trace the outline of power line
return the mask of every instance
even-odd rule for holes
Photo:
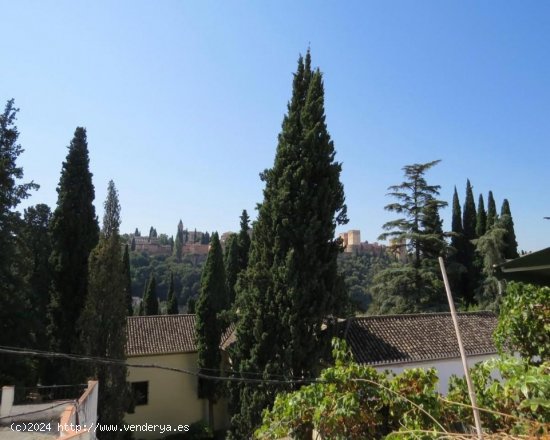
[[[119,365],[134,368],[152,368],[181,373],[191,375],[202,379],[215,380],[230,382],[238,382],[262,384],[283,384],[287,385],[298,384],[307,384],[321,381],[317,378],[305,378],[275,379],[225,376],[212,375],[179,368],[170,367],[154,364],[135,364],[119,359],[105,358],[81,355],[17,348],[19,347],[0,346],[0,353],[52,358],[60,358],[85,362]],[[232,372],[235,374],[246,375],[257,375],[262,373]]]

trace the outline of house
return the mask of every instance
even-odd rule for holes
[[[125,416],[126,424],[141,424],[145,423],[171,426],[186,425],[208,419],[208,401],[197,397],[198,379],[193,373],[197,373],[198,354],[195,339],[195,315],[187,314],[183,315],[164,315],[128,317],[127,322],[127,347],[128,379],[134,391],[134,412]],[[228,424],[227,403],[221,399],[214,407],[215,429],[225,428]],[[151,432],[139,432],[138,438],[159,438],[169,433]],[[153,365],[166,368],[154,368],[132,367],[132,365]],[[188,374],[181,372],[185,370]]]
[[[356,362],[372,366],[379,371],[390,370],[398,374],[405,369],[434,367],[438,371],[439,381],[438,391],[446,394],[451,375],[463,376],[463,366],[450,312],[421,314],[370,316],[350,318],[340,323],[338,335],[345,339],[350,347]],[[458,313],[458,321],[465,351],[468,358],[468,365],[472,366],[477,363],[498,356],[492,337],[497,325],[497,316],[491,312],[478,312]]]

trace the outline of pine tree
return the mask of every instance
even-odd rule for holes
[[[440,159],[428,163],[407,165],[403,169],[405,176],[405,182],[399,185],[390,186],[388,195],[397,199],[398,202],[387,205],[384,209],[404,215],[402,217],[384,224],[382,229],[389,231],[380,235],[378,239],[385,240],[389,238],[408,241],[409,252],[413,255],[413,263],[416,267],[420,266],[422,255],[422,248],[425,243],[434,239],[438,240],[442,237],[425,234],[422,228],[422,222],[427,207],[436,213],[438,209],[448,204],[436,198],[439,194],[440,185],[428,185],[424,176],[427,171],[440,162]]]
[[[230,306],[235,302],[235,287],[240,268],[239,265],[239,253],[238,238],[237,234],[231,234],[226,241],[225,247],[224,261],[229,301]]]
[[[494,200],[492,191],[489,191],[488,198],[487,217],[487,221],[486,230],[489,231],[497,221],[497,214],[495,200]]]
[[[90,356],[125,360],[126,318],[128,311],[124,272],[121,253],[121,244],[119,232],[120,220],[120,207],[114,182],[110,180],[108,187],[107,198],[104,205],[103,225],[99,242],[90,255],[89,262],[89,286],[84,309],[79,319],[80,334],[84,353]],[[90,369],[90,373],[99,380],[98,416],[102,423],[122,425],[129,398],[126,382],[127,371],[125,365],[115,365],[95,364]],[[108,439],[117,439],[125,437],[122,432],[109,432],[102,436]]]
[[[95,195],[91,174],[89,170],[89,160],[86,131],[83,127],[77,127],[66,159],[62,166],[61,177],[57,190],[58,200],[51,223],[52,251],[50,262],[52,269],[52,287],[50,309],[50,322],[49,331],[52,351],[67,353],[78,353],[83,352],[79,341],[80,335],[76,325],[83,309],[88,291],[88,282],[89,254],[99,241],[99,230],[93,202]],[[78,383],[83,379],[81,366],[61,360],[54,366],[55,376],[47,378],[57,383]]]
[[[386,206],[386,210],[400,214],[402,217],[384,224],[382,228],[388,231],[380,235],[379,239],[391,238],[401,242],[407,242],[412,260],[405,265],[398,263],[382,271],[374,278],[372,287],[373,297],[372,311],[379,313],[408,313],[420,311],[437,311],[441,307],[442,299],[437,257],[445,252],[446,245],[442,228],[442,223],[438,212],[439,208],[445,207],[447,203],[437,199],[440,185],[428,185],[424,174],[441,161],[437,160],[428,163],[403,166],[405,180],[402,184],[389,187],[390,195],[398,200]]]
[[[128,316],[133,316],[133,301],[131,273],[130,266],[130,262],[128,244],[126,244],[124,250],[123,258],[122,262],[123,270],[124,288],[125,292]]]
[[[23,169],[17,165],[17,159],[24,150],[17,142],[19,133],[15,123],[18,109],[14,107],[14,99],[7,101],[4,112],[0,114],[0,345],[28,347],[31,345],[31,336],[28,319],[27,303],[23,294],[26,288],[24,279],[22,275],[27,271],[18,237],[22,225],[19,213],[15,210],[21,201],[29,196],[29,191],[39,187],[33,183],[18,183],[23,177]],[[2,360],[0,364],[0,383],[20,383],[30,379],[30,362],[21,356],[2,355]]]
[[[476,233],[477,213],[471,184],[468,178],[466,186],[466,194],[463,212],[464,260],[460,262],[465,266],[467,272],[463,280],[463,296],[466,304],[473,304],[475,300],[475,290],[479,281],[479,270],[476,266],[475,257],[475,247],[472,241],[477,238]]]
[[[504,250],[504,259],[512,259],[520,257],[517,250],[518,245],[517,244],[513,221],[509,203],[507,199],[504,199],[501,209],[501,215],[502,225],[506,232],[504,236],[505,249]]]
[[[152,272],[148,282],[143,297],[142,301],[143,307],[143,316],[158,315],[159,313],[159,306],[158,299],[156,291],[156,280],[155,276]]]
[[[201,287],[196,306],[196,328],[199,372],[206,375],[219,376],[219,371],[221,360],[221,355],[219,347],[223,329],[218,315],[229,306],[222,251],[217,232],[213,233],[211,246],[205,264],[201,278]],[[209,424],[213,429],[214,423],[213,406],[220,394],[220,383],[214,380],[199,379],[198,397],[208,399],[209,405]]]
[[[478,206],[476,226],[476,236],[479,237],[483,236],[487,230],[487,212],[485,211],[483,195],[481,194],[479,195]]]
[[[240,229],[237,242],[238,246],[239,260],[239,272],[244,270],[247,268],[248,264],[249,253],[251,241],[249,234],[249,217],[247,211],[243,209],[240,219]]]
[[[176,294],[175,295],[174,281],[174,277],[172,272],[170,275],[170,282],[167,299],[167,314],[178,314],[179,312]]]
[[[255,222],[248,267],[239,282],[237,336],[234,354],[235,367],[239,371],[270,375],[311,377],[318,368],[318,360],[325,348],[321,337],[322,325],[331,317],[337,316],[345,305],[346,297],[342,280],[337,271],[337,256],[341,250],[340,241],[335,238],[335,226],[347,223],[343,186],[340,181],[341,164],[334,161],[335,151],[325,123],[324,90],[321,71],[312,69],[309,51],[304,59],[300,57],[293,83],[293,95],[283,122],[273,167],[260,175],[265,184],[263,201],[258,207],[258,220]],[[277,388],[270,385],[253,385],[240,383],[232,391],[232,400],[235,413],[232,420],[233,438],[248,438],[260,420],[261,410],[272,403]]]

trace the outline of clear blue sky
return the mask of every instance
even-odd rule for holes
[[[41,203],[55,207],[60,169],[76,126],[87,127],[97,211],[101,219],[108,180],[113,178],[120,193],[124,233],[153,226],[160,232],[174,234],[180,217],[189,229],[226,231],[238,229],[238,216],[245,207],[255,219],[255,204],[261,201],[263,185],[257,174],[273,164],[277,137],[291,90],[291,82],[298,55],[311,46],[313,64],[324,71],[327,121],[342,169],[350,221],[346,229],[360,229],[364,240],[375,241],[384,222],[394,217],[382,208],[392,200],[384,196],[388,186],[402,181],[402,165],[443,159],[427,176],[430,183],[442,185],[441,197],[450,202],[455,184],[463,203],[466,179],[470,178],[476,195],[493,190],[499,210],[503,197],[510,200],[520,249],[535,250],[549,245],[550,217],[550,2],[541,1],[403,1],[381,2],[353,1],[100,1],[1,1],[3,40],[0,65],[0,103],[14,97],[19,111],[20,141],[26,152],[19,158],[27,179],[32,179],[42,186],[24,205]],[[441,214],[450,230],[450,207]]]

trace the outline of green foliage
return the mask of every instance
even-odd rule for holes
[[[47,311],[49,300],[49,289],[51,281],[51,276],[49,262],[49,257],[51,253],[51,242],[49,232],[49,226],[51,219],[51,212],[49,207],[42,203],[24,210],[24,219],[21,231],[21,241],[24,245],[27,260],[25,265],[26,271],[25,278],[28,290],[27,298],[30,307],[29,316],[35,347],[47,351],[49,343],[44,329],[48,326]]]
[[[482,236],[478,239],[474,241],[478,256],[482,261],[482,277],[476,291],[476,301],[481,310],[498,310],[500,294],[500,285],[498,280],[494,275],[494,265],[504,262],[504,246],[505,248],[504,237],[506,231],[501,225],[499,220]]]
[[[513,221],[509,203],[507,199],[504,199],[501,210],[501,217],[500,219],[503,226],[506,231],[506,234],[504,238],[505,244],[504,258],[508,259],[512,259],[520,257],[517,250],[517,244]]]
[[[550,362],[550,288],[512,282],[508,287],[501,304],[498,327],[495,333],[495,340],[500,351],[506,351],[519,352],[521,356],[532,362],[543,361]]]
[[[386,373],[378,373],[374,368],[354,363],[344,341],[333,340],[335,366],[323,370],[318,380],[314,383],[292,393],[278,395],[271,411],[265,411],[263,415],[263,425],[255,432],[255,439],[277,439],[287,436],[294,438],[303,438],[304,431],[315,429],[323,439],[348,440],[372,438],[384,438],[393,431],[419,429],[433,429],[434,423],[431,417],[435,418],[439,417],[440,407],[436,390],[437,380],[435,370],[411,369],[397,376]]]
[[[231,234],[227,239],[225,245],[224,261],[228,294],[229,298],[229,304],[232,305],[235,300],[235,286],[237,282],[237,278],[240,271],[239,261],[239,252],[240,250],[238,242],[238,234]]]
[[[436,262],[432,260],[423,260],[419,268],[409,264],[395,263],[375,275],[373,279],[372,291],[373,301],[368,311],[369,314],[393,314],[446,311],[447,307],[444,295],[444,286],[439,274]]]
[[[265,185],[263,202],[258,206],[258,218],[255,222],[248,267],[239,279],[237,297],[237,340],[232,358],[238,371],[297,376],[311,376],[317,370],[319,357],[324,350],[321,336],[323,323],[327,317],[336,316],[347,305],[343,281],[337,270],[337,256],[341,251],[340,241],[334,239],[336,225],[348,223],[343,186],[340,181],[341,164],[335,161],[335,150],[325,122],[324,89],[321,71],[312,69],[309,50],[304,59],[300,57],[293,83],[293,92],[278,140],[278,146],[273,167],[260,174]],[[261,410],[272,404],[275,390],[274,386],[262,385],[238,384],[231,390],[234,413],[232,424],[234,438],[249,438],[260,420]]]
[[[95,195],[91,174],[89,170],[89,156],[85,129],[77,126],[66,160],[63,164],[58,189],[58,202],[51,221],[52,253],[50,257],[52,272],[52,287],[50,309],[50,321],[49,332],[51,340],[51,348],[55,351],[67,353],[81,353],[77,323],[86,301],[88,286],[89,255],[92,249],[97,245],[99,237],[99,229],[93,202]],[[85,378],[80,373],[80,366],[63,361],[54,368],[54,376],[47,379],[56,383],[78,383]]]
[[[110,180],[105,205],[102,231],[99,242],[90,255],[89,262],[89,286],[85,305],[79,320],[80,334],[84,353],[91,356],[125,360],[127,301],[119,232],[120,218],[120,207],[114,182]],[[98,416],[104,423],[122,424],[129,401],[129,395],[126,383],[127,372],[125,365],[114,365],[96,364],[89,371],[90,375],[99,379]],[[112,432],[104,438],[112,439],[123,438],[123,433]]]
[[[479,411],[483,428],[490,432],[503,432],[516,435],[526,435],[533,438],[550,433],[550,362],[537,366],[530,365],[524,360],[512,357],[505,357],[500,359],[494,359],[480,363],[470,370],[472,382],[476,391],[477,406],[485,410]],[[472,409],[463,405],[451,405],[445,412],[449,425],[474,425]],[[469,398],[467,386],[465,379],[454,377],[450,382],[447,400],[464,404],[469,402]],[[499,378],[494,378],[497,371]]]
[[[223,328],[218,315],[229,307],[229,301],[225,276],[223,257],[220,241],[217,233],[213,233],[211,245],[201,279],[201,290],[196,306],[196,336],[199,373],[216,376],[219,372],[221,361],[220,345]],[[209,402],[209,425],[213,427],[213,404],[220,395],[220,384],[214,380],[206,380],[199,378],[198,398],[207,398]]]
[[[403,166],[405,180],[402,184],[389,187],[389,196],[396,198],[397,202],[387,205],[385,209],[402,215],[402,217],[384,224],[383,228],[388,231],[380,235],[379,239],[394,239],[407,242],[412,261],[406,264],[396,263],[376,274],[372,285],[373,303],[369,313],[406,313],[438,310],[443,302],[442,287],[436,258],[445,253],[447,247],[438,210],[448,204],[437,199],[440,186],[427,184],[424,174],[441,161],[437,160],[428,163]]]
[[[481,193],[478,200],[478,207],[476,223],[476,236],[479,237],[483,236],[487,230],[487,213],[484,206],[484,199]]]
[[[130,261],[133,291],[143,291],[153,271],[157,282],[156,289],[158,298],[162,301],[167,301],[171,277],[173,274],[174,284],[174,291],[178,304],[187,304],[189,298],[197,298],[200,290],[200,279],[203,265],[206,257],[196,256],[184,255],[179,263],[176,256],[151,255],[144,252],[130,252]]]
[[[128,244],[126,244],[124,248],[124,252],[123,256],[122,265],[124,284],[124,288],[127,306],[127,310],[128,316],[132,316],[133,314],[132,284],[129,251]]]
[[[397,375],[388,372],[380,373],[371,367],[354,363],[344,341],[333,340],[335,365],[322,371],[320,377],[313,383],[291,393],[277,395],[272,409],[264,411],[262,425],[255,433],[255,439],[279,439],[287,436],[298,439],[310,438],[306,434],[315,428],[320,438],[350,440],[372,438],[399,439],[428,439],[457,437],[461,433],[471,432],[474,422],[465,380],[456,377],[451,380],[450,391],[446,400],[436,390],[438,380],[435,369],[411,369]],[[548,434],[550,426],[550,364],[533,367],[514,357],[487,361],[479,364],[471,370],[482,418],[483,426],[487,433],[535,435]],[[496,373],[501,379],[494,379]]]
[[[238,256],[238,272],[244,271],[248,265],[249,253],[251,242],[249,234],[249,217],[247,211],[243,209],[240,219],[240,230],[238,234],[237,241],[239,258]]]
[[[493,227],[498,218],[496,208],[496,204],[493,195],[492,191],[489,191],[488,196],[487,218],[487,227],[486,225],[487,230],[488,230]]]
[[[29,191],[39,187],[33,183],[18,183],[23,177],[23,169],[17,165],[17,160],[23,150],[17,142],[19,133],[15,124],[17,112],[13,99],[7,102],[4,112],[0,116],[0,305],[0,345],[17,345],[28,347],[31,343],[31,330],[28,325],[28,304],[24,294],[26,288],[24,276],[26,272],[24,250],[20,247],[19,236],[22,226],[20,216],[15,210],[21,201],[29,196]],[[0,367],[0,383],[13,383],[28,379],[29,371],[29,363],[20,357],[13,357],[4,355]]]
[[[156,290],[156,279],[154,273],[152,273],[146,287],[143,297],[142,301],[143,307],[143,316],[155,315],[159,315],[159,304],[157,295]]]
[[[179,312],[177,300],[176,294],[175,296],[174,279],[173,274],[171,274],[170,279],[170,285],[168,293],[167,306],[167,314],[178,314]]]
[[[399,241],[407,240],[409,251],[412,255],[414,265],[418,266],[423,256],[422,251],[423,246],[435,243],[443,247],[444,236],[435,224],[437,220],[435,216],[439,208],[446,206],[446,202],[435,199],[439,194],[440,185],[428,185],[424,175],[427,171],[440,162],[440,159],[428,163],[407,165],[403,167],[405,180],[402,184],[390,186],[388,195],[394,198],[398,201],[385,206],[386,210],[402,215],[402,217],[388,222],[383,225],[383,230],[389,231],[380,235],[379,239],[384,240],[392,238]],[[426,208],[432,217],[429,222],[435,231],[423,230],[422,225],[426,215]]]
[[[351,304],[354,310],[361,313],[367,312],[372,301],[372,289],[373,279],[376,274],[389,266],[394,259],[385,253],[379,256],[369,254],[355,255],[346,255],[342,254],[338,259],[338,267],[341,274],[345,281]]]

